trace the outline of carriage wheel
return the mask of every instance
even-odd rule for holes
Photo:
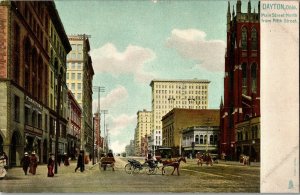
[[[130,163],[129,163],[125,165],[125,171],[127,174],[131,174],[133,172],[133,168]]]
[[[156,167],[150,168],[152,167],[148,167],[145,169],[147,174],[149,175],[154,174],[156,174],[157,170],[157,168]]]
[[[133,173],[139,173],[142,168],[138,167],[133,167]]]

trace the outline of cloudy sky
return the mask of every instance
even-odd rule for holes
[[[223,91],[223,76],[226,35],[226,23],[227,1],[165,0],[142,0],[110,1],[106,0],[98,1],[65,1],[55,1],[58,11],[67,34],[87,34],[91,35],[90,41],[92,62],[95,73],[93,81],[94,86],[105,86],[105,92],[101,93],[101,109],[109,110],[106,119],[110,135],[110,145],[115,152],[123,152],[124,148],[134,136],[134,131],[136,124],[137,112],[144,109],[151,110],[151,89],[149,85],[152,79],[206,79],[211,81],[209,88],[209,108],[218,108]],[[95,91],[93,95],[95,111],[97,109],[98,95]]]

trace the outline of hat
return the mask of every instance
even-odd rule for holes
[[[36,154],[34,150],[33,152],[31,153],[35,155]]]
[[[50,156],[55,155],[53,153],[49,153]]]
[[[23,154],[28,155],[28,153],[26,152]]]

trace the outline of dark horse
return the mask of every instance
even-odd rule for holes
[[[198,161],[197,162],[198,166],[201,165],[201,167],[203,163],[206,163],[206,165],[211,165],[212,167],[213,163],[212,159],[210,155],[202,155],[198,157]]]
[[[162,165],[163,163],[162,171],[162,175],[164,175],[164,168],[167,166],[172,166],[174,168],[172,174],[170,175],[174,175],[173,174],[176,168],[177,170],[177,175],[179,175],[179,170],[180,162],[182,161],[186,163],[186,161],[185,157],[180,157],[179,159],[175,160],[169,160],[161,161]]]

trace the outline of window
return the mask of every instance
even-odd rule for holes
[[[66,79],[69,79],[69,73],[66,73]]]
[[[15,116],[14,117],[15,121],[19,122],[20,120],[20,98],[18,96],[14,96],[14,112]]]
[[[29,122],[29,115],[30,111],[29,108],[25,106],[25,124],[27,124],[28,126]]]
[[[75,78],[75,73],[72,73],[71,75],[71,79],[74,80]]]
[[[75,69],[75,63],[73,61],[71,68],[74,69]]]
[[[195,138],[195,143],[198,144],[199,144],[199,135],[196,135]]]
[[[242,65],[242,94],[245,94],[246,96],[247,92],[247,66],[244,62]]]
[[[45,115],[45,131],[49,130],[48,129],[48,117],[46,113]]]
[[[81,70],[82,68],[82,63],[78,63],[77,68],[77,69]]]
[[[73,44],[70,46],[72,47],[72,51],[76,50],[76,46],[77,45]]]
[[[253,28],[251,32],[251,49],[253,50],[257,50],[257,32],[255,28]]]
[[[210,135],[210,141],[209,143],[211,146],[214,142],[213,141],[213,135]]]
[[[74,53],[71,54],[71,59],[76,59],[76,54]]]
[[[42,127],[42,114],[38,113],[38,128],[41,129]]]
[[[36,127],[36,126],[37,122],[36,124],[37,120],[37,116],[36,111],[33,111],[32,114],[32,126],[35,127]]]
[[[243,27],[242,30],[241,45],[241,46],[243,50],[247,50],[247,28]]]
[[[256,64],[252,64],[251,69],[251,91],[254,93],[258,92],[257,91],[257,66]]]
[[[75,90],[75,83],[71,83],[71,90]]]
[[[216,135],[214,135],[214,145],[217,145],[218,143],[218,136]]]
[[[204,138],[204,144],[207,144],[207,135],[205,135]]]
[[[82,53],[78,53],[77,58],[78,59],[82,59],[83,57],[82,58]]]
[[[77,83],[77,89],[80,90],[81,90],[81,83]]]
[[[77,50],[80,51],[82,51],[82,45],[80,44],[77,45]]]
[[[81,73],[77,73],[77,78],[78,80],[81,79]]]

